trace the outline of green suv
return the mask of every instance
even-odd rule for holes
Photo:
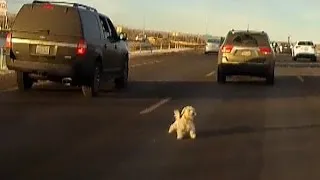
[[[217,77],[217,83],[225,83],[227,75],[228,76],[236,75],[253,76],[266,78],[267,84],[274,85],[274,80],[275,54],[270,45],[270,41],[267,33],[262,31],[240,31],[230,30],[220,48],[218,56]]]

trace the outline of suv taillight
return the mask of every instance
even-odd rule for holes
[[[54,7],[55,6],[49,3],[45,3],[42,7],[45,9],[47,9],[52,10]]]
[[[12,33],[8,33],[6,37],[5,47],[8,48],[12,48]]]
[[[268,47],[261,47],[259,48],[261,53],[265,55],[270,54],[272,53],[272,49]]]
[[[222,45],[221,51],[224,53],[230,53],[232,51],[233,47],[233,45],[224,45],[223,47]]]
[[[80,40],[78,44],[77,45],[76,54],[79,55],[84,55],[86,53],[87,49],[87,45],[85,41],[84,40]]]

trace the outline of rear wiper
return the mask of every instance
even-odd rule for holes
[[[50,30],[48,29],[41,29],[34,31],[37,32],[46,32],[48,35],[50,32]]]

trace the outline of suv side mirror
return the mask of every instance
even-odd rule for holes
[[[119,35],[119,39],[125,41],[127,40],[127,34],[123,32],[122,31]]]

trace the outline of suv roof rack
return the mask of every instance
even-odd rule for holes
[[[35,0],[31,3],[34,4],[39,4],[43,3],[54,4],[72,5],[72,6],[77,8],[81,7],[94,12],[99,12],[94,8],[83,4],[77,3],[73,3],[61,1],[43,1]]]

